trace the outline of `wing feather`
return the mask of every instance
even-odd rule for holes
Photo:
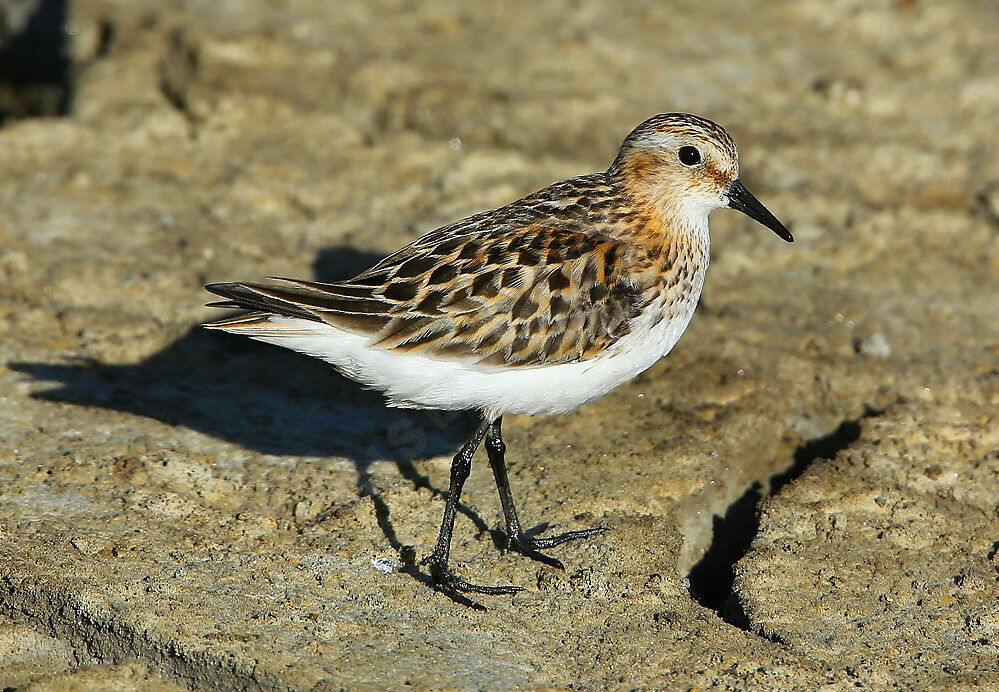
[[[349,280],[333,283],[277,278],[278,284],[240,283],[211,284],[205,288],[226,299],[219,305],[252,308],[257,321],[271,313],[322,322],[371,337],[371,347],[419,353],[436,358],[465,359],[490,365],[531,366],[578,361],[594,357],[630,331],[630,324],[643,305],[643,292],[633,285],[620,260],[628,248],[622,241],[600,231],[600,220],[549,205],[552,191],[434,230]],[[234,325],[233,319],[208,326]]]

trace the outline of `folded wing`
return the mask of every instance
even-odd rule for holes
[[[271,313],[326,323],[369,337],[371,347],[506,366],[528,366],[572,362],[591,358],[628,333],[630,322],[640,309],[641,297],[620,270],[621,243],[609,237],[551,222],[522,226],[484,236],[473,233],[441,234],[431,243],[426,236],[352,279],[334,284],[281,278],[275,283],[214,283],[205,288],[227,299],[215,306],[252,308],[255,312],[206,326],[240,331],[288,329],[290,325],[267,327]]]

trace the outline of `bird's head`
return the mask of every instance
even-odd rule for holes
[[[752,195],[739,180],[738,148],[726,130],[712,121],[687,113],[667,113],[652,117],[635,128],[624,141],[617,157],[608,172],[617,178],[632,195],[670,214],[689,218],[694,221],[704,220],[712,210],[722,207],[729,207],[742,212],[768,228],[789,243],[794,240],[787,228]]]

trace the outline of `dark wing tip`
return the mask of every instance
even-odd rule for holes
[[[293,300],[271,295],[266,286],[239,282],[222,282],[207,284],[203,287],[208,291],[227,300],[209,304],[214,307],[233,307],[278,314],[287,316],[307,319],[313,321],[322,321],[319,317],[305,306],[297,304]]]
[[[211,283],[204,285],[204,288],[211,293],[222,296],[227,297],[232,288],[238,286],[238,283],[228,282],[217,282],[215,283]]]
[[[208,307],[224,307],[233,308],[246,307],[245,303],[245,299],[252,296],[252,292],[240,283],[236,282],[217,282],[204,285],[204,289],[208,292],[226,299],[223,301],[215,301],[207,304]]]

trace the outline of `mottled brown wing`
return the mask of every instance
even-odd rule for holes
[[[376,347],[422,353],[437,357],[463,358],[490,364],[526,366],[578,361],[593,357],[628,332],[631,320],[641,308],[641,294],[621,269],[622,243],[599,231],[636,223],[635,213],[603,174],[592,174],[557,183],[509,205],[465,219],[430,232],[350,280],[329,284],[285,279],[283,286],[252,284],[216,284],[207,288],[240,306],[326,322],[351,331],[371,336]]]
[[[525,366],[571,362],[591,358],[628,332],[630,321],[640,309],[640,296],[619,269],[622,244],[606,236],[580,231],[559,223],[510,224],[504,232],[497,232],[494,218],[489,234],[443,232],[434,243],[428,235],[350,280],[332,284],[283,279],[288,285],[226,284],[222,287],[240,286],[241,292],[216,286],[209,289],[247,307],[300,316],[309,315],[345,329],[372,335],[376,347],[450,358],[465,358],[494,365]]]

